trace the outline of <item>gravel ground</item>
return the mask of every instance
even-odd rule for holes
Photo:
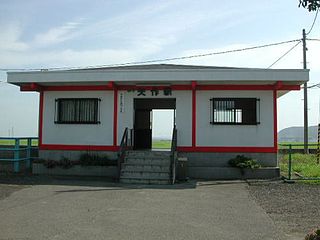
[[[288,235],[303,237],[311,230],[320,225],[320,185],[315,185],[299,183],[290,184],[281,182],[258,182],[254,183],[249,183],[249,187],[248,187],[250,194],[256,201],[267,213],[273,220],[280,229]]]

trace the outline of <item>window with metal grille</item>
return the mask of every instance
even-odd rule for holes
[[[100,99],[96,98],[61,98],[55,100],[55,123],[62,124],[96,124],[100,123],[100,116],[99,112],[100,108]]]
[[[238,125],[256,125],[260,123],[260,100],[256,98],[210,98],[211,104],[211,116],[210,123],[213,124]]]

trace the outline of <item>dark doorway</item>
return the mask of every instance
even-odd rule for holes
[[[162,99],[156,98],[148,99],[134,99],[134,149],[152,149],[152,118],[151,114],[153,109],[176,109],[176,100],[171,98],[167,99]]]
[[[150,149],[152,144],[152,133],[151,124],[151,119],[150,114],[151,116],[151,110],[145,109],[137,109],[135,110],[134,129],[134,149]]]

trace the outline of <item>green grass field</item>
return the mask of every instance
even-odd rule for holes
[[[10,146],[15,145],[15,140],[8,140],[0,139],[0,146],[3,145]],[[39,140],[36,139],[32,140],[32,146],[38,146],[38,141]],[[23,146],[27,145],[27,140],[20,140],[20,145]]]
[[[297,154],[292,154],[292,178],[299,178],[298,174],[299,175],[309,178],[319,178],[320,180],[320,164],[317,163],[317,158],[316,154],[305,154],[295,153]],[[281,175],[288,177],[288,161],[289,155],[285,154],[280,157],[279,165],[280,167]]]
[[[171,147],[171,141],[169,140],[156,140],[152,141],[152,148],[155,149],[170,149]]]
[[[286,145],[292,144],[292,149],[303,149],[304,147],[304,146],[303,142],[282,142],[278,144],[278,148],[281,149],[287,149],[290,147],[288,146]],[[316,149],[317,147],[317,143],[315,142],[309,142],[309,147],[307,148],[312,149]],[[286,146],[283,146],[284,145]]]

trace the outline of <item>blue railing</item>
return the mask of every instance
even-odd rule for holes
[[[30,169],[31,167],[31,163],[34,158],[32,155],[32,151],[34,148],[34,150],[38,149],[38,138],[34,137],[18,137],[20,138],[12,137],[0,137],[0,162],[2,161],[13,162],[13,166],[14,172],[19,172],[20,170],[20,163],[21,161],[25,161],[25,166]]]

